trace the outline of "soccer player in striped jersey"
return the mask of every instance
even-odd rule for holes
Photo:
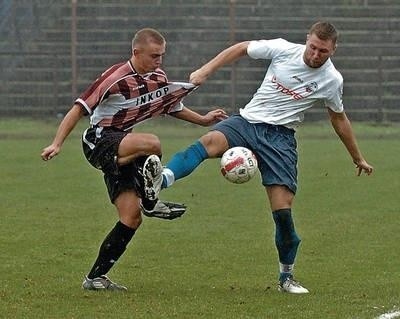
[[[43,149],[41,156],[46,162],[59,154],[64,141],[84,115],[90,116],[90,125],[82,134],[82,144],[84,153],[90,164],[103,172],[110,199],[117,209],[119,220],[101,244],[97,259],[82,284],[83,288],[89,290],[126,290],[126,287],[111,281],[106,275],[123,253],[142,222],[141,210],[148,215],[169,219],[180,216],[186,210],[183,205],[158,200],[158,191],[150,184],[145,184],[142,174],[157,174],[163,167],[148,165],[148,159],[158,158],[162,152],[159,138],[155,134],[145,133],[137,133],[132,130],[137,123],[165,114],[190,122],[204,126],[211,125],[227,117],[223,109],[216,109],[202,115],[184,106],[181,100],[196,87],[189,83],[169,82],[164,71],[160,68],[166,47],[166,40],[157,30],[146,28],[137,32],[132,41],[132,55],[129,60],[112,66],[103,73],[81,94],[60,124],[52,143]]]

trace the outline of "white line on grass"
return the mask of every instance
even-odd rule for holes
[[[396,311],[392,312],[383,314],[376,318],[377,319],[392,319],[400,317],[400,311]]]

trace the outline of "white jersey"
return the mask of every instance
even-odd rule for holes
[[[335,112],[343,112],[342,94],[343,90],[343,79],[329,58],[320,68],[312,68],[306,65],[303,58],[306,45],[291,43],[283,39],[250,41],[247,52],[250,57],[256,59],[267,59],[271,61],[264,79],[261,85],[251,100],[244,108],[240,109],[240,114],[251,123],[258,123],[263,122],[276,125],[283,125],[294,129],[304,118],[304,111],[320,102]]]

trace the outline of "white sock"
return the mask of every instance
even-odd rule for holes
[[[164,167],[162,172],[163,180],[163,187],[167,188],[171,186],[175,181],[175,177],[173,171],[168,168]]]
[[[294,268],[294,264],[285,264],[279,263],[279,267],[280,273],[292,273]]]

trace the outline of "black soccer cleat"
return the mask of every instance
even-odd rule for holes
[[[151,209],[145,208],[142,204],[141,206],[142,212],[145,216],[150,217],[154,217],[162,219],[172,220],[181,217],[186,211],[186,206],[183,204],[177,203],[158,200],[153,208]]]

